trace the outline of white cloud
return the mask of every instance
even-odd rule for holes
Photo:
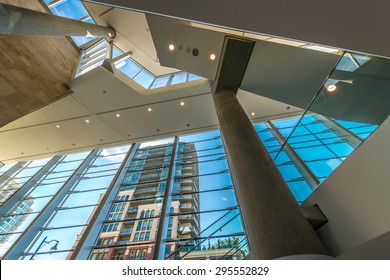
[[[225,197],[221,197],[221,200],[225,201],[229,200]]]

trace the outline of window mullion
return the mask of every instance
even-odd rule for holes
[[[26,194],[36,185],[36,183],[40,181],[42,177],[46,175],[49,171],[58,161],[62,156],[58,156],[54,157],[48,162],[34,175],[18,190],[6,200],[0,208],[0,216],[3,216],[11,210],[23,197]]]
[[[95,157],[99,150],[94,150],[89,154],[78,168],[74,172],[70,177],[64,184],[61,189],[57,192],[33,222],[24,232],[17,241],[4,256],[4,259],[19,259],[29,248],[33,246],[32,242],[34,238],[36,241],[38,237],[37,236],[44,226],[48,221],[52,215],[56,210],[61,202],[68,193],[84,170],[92,161]]]
[[[284,150],[295,166],[305,179],[309,186],[312,190],[316,189],[320,182],[317,177],[313,173],[290,145],[287,140],[283,137],[275,126],[270,121],[266,123],[271,127],[272,131],[277,137],[280,142],[286,144],[280,149],[284,149]]]
[[[121,186],[121,183],[133,159],[138,148],[139,144],[134,144],[129,150],[105,194],[99,203],[98,207],[90,219],[89,223],[85,230],[83,235],[76,246],[72,255],[71,259],[82,260],[88,259],[95,242],[99,236],[102,225],[110,211],[112,202],[115,200],[117,193]]]

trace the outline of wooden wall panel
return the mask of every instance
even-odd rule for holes
[[[43,106],[58,97],[64,94],[69,90],[65,83],[69,81],[77,61],[78,51],[66,37],[54,36],[14,35],[0,35],[0,127],[33,111],[38,108]],[[47,11],[40,0],[0,0],[1,2],[45,12]]]

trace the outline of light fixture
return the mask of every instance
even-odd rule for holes
[[[90,123],[89,119],[85,119],[85,123]]]
[[[216,56],[216,55],[212,53],[211,55],[210,53],[210,60],[215,60]]]
[[[331,92],[335,91],[337,87],[336,86],[335,84],[331,84],[327,86],[327,90],[330,92]]]
[[[173,44],[170,44],[168,48],[169,48],[170,51],[174,51],[175,47]]]
[[[147,110],[149,111],[147,112],[151,112],[152,110],[152,108],[150,106]]]
[[[57,124],[55,127],[59,129],[61,126]]]
[[[47,241],[46,240],[48,236],[46,236],[38,246],[37,248],[32,255],[31,254],[30,260],[33,260],[34,258],[38,253],[40,249],[46,245],[50,244],[50,243],[54,242],[54,244],[50,249],[50,254],[58,250],[58,245],[60,241],[54,239]]]
[[[116,117],[119,118],[120,116],[119,112],[118,114],[117,112]]]
[[[255,112],[251,112],[251,115],[254,116],[255,114]]]
[[[185,104],[184,100],[183,102],[182,100],[180,103],[181,106],[184,106]]]

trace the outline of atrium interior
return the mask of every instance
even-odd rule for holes
[[[276,259],[280,258],[327,259],[390,259],[390,235],[389,143],[390,133],[390,53],[373,34],[356,41],[353,35],[331,29],[337,24],[338,16],[327,28],[316,22],[312,28],[322,28],[322,36],[312,32],[303,18],[293,17],[298,33],[281,18],[284,12],[274,16],[282,23],[265,24],[271,15],[262,20],[248,10],[257,6],[274,13],[276,7],[266,1],[245,0],[246,7],[233,18],[235,3],[224,14],[212,17],[211,11],[198,12],[204,1],[184,7],[178,0],[163,7],[156,1],[92,0],[32,0],[22,1],[0,0],[0,107],[1,111],[0,154],[0,259],[21,260],[133,260]],[[248,19],[240,17],[247,11]]]

